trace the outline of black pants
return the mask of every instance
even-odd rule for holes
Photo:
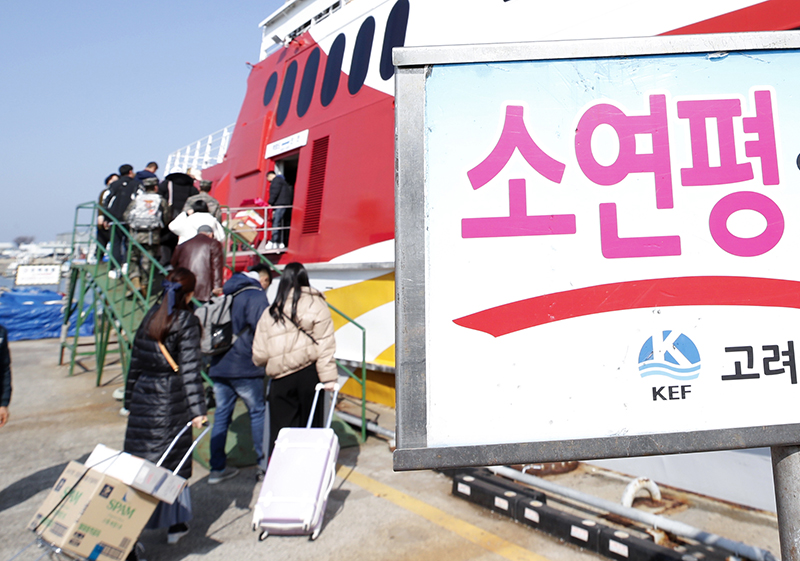
[[[112,244],[111,252],[118,265],[114,265],[113,263],[109,264],[109,269],[115,268],[117,266],[121,267],[126,263],[127,241],[123,235],[122,232],[117,229],[114,233],[114,238]]]
[[[110,240],[110,236],[109,231],[104,228],[98,227],[96,232],[96,236],[97,240],[99,246],[97,250],[97,257],[98,261],[101,261],[105,254],[106,248]]]
[[[280,429],[286,427],[305,427],[311,411],[316,385],[319,381],[316,364],[312,364],[296,372],[281,378],[272,379],[269,394],[269,402],[271,439],[269,450],[273,450]],[[315,412],[311,427],[322,427],[324,414],[323,396],[320,396]]]

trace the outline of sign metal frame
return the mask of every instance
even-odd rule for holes
[[[429,447],[427,440],[427,382],[429,374],[426,367],[426,204],[426,143],[425,126],[426,81],[435,66],[455,64],[576,59],[747,51],[800,50],[800,31],[776,32],[505,44],[404,48],[394,49],[396,121],[395,201],[396,205],[396,376],[397,448],[394,454],[394,469],[399,471],[421,469],[643,456],[691,452],[797,445],[800,440],[800,423],[779,425],[568,440],[490,444],[469,446]],[[477,412],[481,404],[470,404]]]

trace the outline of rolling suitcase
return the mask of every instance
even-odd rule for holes
[[[318,383],[311,411],[306,428],[284,428],[279,432],[253,514],[253,530],[260,530],[259,540],[264,540],[269,534],[288,535],[310,535],[310,539],[316,539],[320,532],[329,494],[334,484],[336,466],[339,450],[338,438],[330,427],[339,386],[335,387],[331,409],[324,428],[314,428],[310,427],[323,385]]]

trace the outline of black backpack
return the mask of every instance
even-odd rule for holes
[[[202,327],[201,348],[201,354],[211,356],[225,353],[231,348],[238,338],[250,326],[247,326],[237,334],[233,333],[231,309],[234,297],[247,290],[262,290],[257,286],[247,286],[231,294],[212,297],[210,301],[196,310],[195,314],[199,319]]]

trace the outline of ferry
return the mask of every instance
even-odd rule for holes
[[[279,265],[298,260],[306,264],[315,286],[325,291],[327,300],[366,329],[366,351],[362,350],[363,331],[336,315],[338,359],[360,364],[364,357],[369,367],[368,400],[394,404],[394,71],[391,52],[394,47],[497,43],[652,36],[657,35],[790,30],[800,28],[800,4],[794,0],[676,0],[672,2],[621,0],[567,0],[549,3],[520,0],[288,0],[259,24],[261,39],[258,63],[252,66],[242,107],[235,124],[170,154],[166,173],[202,170],[202,179],[213,181],[212,195],[230,208],[231,218],[242,212],[266,212],[253,202],[270,198],[267,171],[274,170],[295,187],[287,247],[279,249],[262,237],[259,249]],[[727,498],[753,507],[774,510],[774,497],[755,499],[741,495]],[[769,468],[769,454],[763,451],[742,456],[757,465],[760,473]],[[771,494],[771,471],[767,471],[765,486],[758,492]],[[658,480],[669,484],[669,468],[663,468]],[[480,271],[467,271],[474,279],[479,290]],[[722,487],[743,488],[714,478]],[[679,485],[691,488],[683,479]]]

